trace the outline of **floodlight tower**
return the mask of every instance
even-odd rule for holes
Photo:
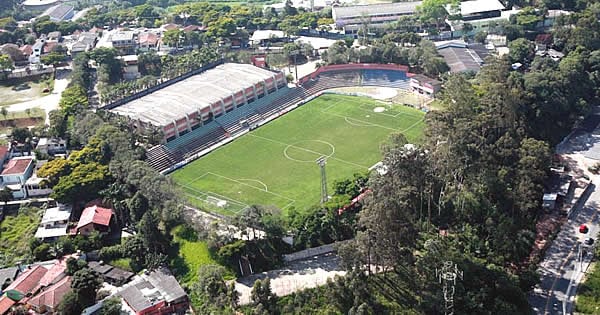
[[[320,156],[316,161],[316,163],[320,166],[321,174],[321,204],[325,203],[328,199],[327,189],[326,176],[326,168],[325,170],[327,156]]]
[[[463,272],[458,269],[456,264],[451,261],[445,261],[440,271],[436,267],[436,275],[439,281],[443,285],[444,305],[444,315],[454,315],[454,297],[456,281],[457,278],[463,280]]]

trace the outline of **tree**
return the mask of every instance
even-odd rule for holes
[[[1,113],[5,120],[6,120],[8,113],[8,109],[7,111],[6,107],[2,107],[0,110],[0,115]]]
[[[0,202],[4,202],[4,206],[6,206],[7,202],[11,201],[13,198],[12,190],[9,189],[11,188],[5,187],[4,189],[0,190]]]
[[[14,128],[12,131],[11,136],[13,140],[18,142],[19,143],[26,143],[29,138],[30,140],[32,136],[31,131],[27,128]]]
[[[184,34],[182,30],[176,29],[172,30],[168,30],[164,32],[162,39],[163,43],[168,46],[176,48],[180,46],[184,38]]]
[[[83,268],[73,274],[73,278],[72,280],[71,287],[77,295],[77,300],[81,307],[84,308],[92,305],[95,301],[97,291],[100,287],[102,283],[102,277],[98,273],[93,270],[89,268]]]
[[[265,310],[270,314],[274,314],[277,300],[277,297],[272,291],[269,277],[264,279],[262,280],[259,279],[255,281],[251,293],[251,300],[255,306]]]
[[[69,175],[60,177],[58,182],[53,188],[52,197],[59,201],[66,203],[71,203],[77,200],[90,200],[95,198],[100,190],[106,185],[110,177],[107,166],[92,162],[93,163],[82,164],[75,167]]]
[[[86,261],[82,260],[71,257],[67,259],[66,264],[66,274],[69,275],[73,275],[78,271],[88,267],[88,265]]]
[[[512,62],[525,62],[529,61],[535,51],[535,45],[530,41],[524,38],[519,38],[509,43],[509,56]]]
[[[14,68],[13,62],[9,55],[4,54],[0,54],[0,72],[8,71],[12,71]]]
[[[448,0],[424,0],[418,8],[418,15],[422,22],[427,23],[434,23],[438,30],[447,14],[445,7],[449,2]]]
[[[61,98],[59,104],[61,110],[67,115],[72,115],[78,111],[82,109],[86,109],[89,105],[86,90],[82,86],[78,85],[72,85],[64,90],[61,95]]]
[[[72,290],[63,296],[62,300],[57,307],[57,312],[60,314],[71,315],[77,314],[81,314],[84,308],[80,304],[78,298],[78,294]]]
[[[100,315],[120,315],[121,313],[121,308],[122,306],[121,299],[117,297],[112,297],[104,300],[102,304],[102,308],[100,310]]]
[[[64,53],[56,52],[52,52],[48,54],[41,57],[40,60],[43,64],[47,65],[51,65],[55,67],[55,68],[59,65],[64,61],[66,57]]]

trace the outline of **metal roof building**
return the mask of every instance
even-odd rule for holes
[[[226,63],[143,96],[111,110],[112,112],[125,116],[142,123],[162,127],[167,139],[175,134],[175,125],[178,132],[192,129],[198,122],[212,119],[263,96],[281,86],[285,85],[285,77],[281,74],[247,64]]]
[[[478,72],[483,62],[482,58],[474,50],[469,48],[467,44],[463,41],[449,41],[447,42],[440,42],[436,43],[436,47],[439,53],[444,59],[450,68],[451,73],[465,72],[469,71]]]
[[[388,3],[368,5],[348,6],[334,6],[332,9],[332,16],[337,26],[344,29],[347,32],[354,32],[358,30],[365,21],[367,19],[371,27],[382,27],[386,23],[396,21],[401,15],[411,15],[416,13],[417,7],[421,5],[422,1],[414,1],[412,2],[406,2]]]

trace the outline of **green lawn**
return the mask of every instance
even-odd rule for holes
[[[197,272],[200,266],[210,264],[220,265],[219,263],[212,259],[206,242],[197,239],[195,235],[191,237],[187,237],[188,233],[184,233],[183,226],[177,226],[172,232],[175,248],[178,252],[173,261],[172,264],[175,274],[178,275],[180,281],[186,283],[190,284],[197,281]]]
[[[233,142],[195,161],[173,173],[172,177],[183,189],[192,205],[231,215],[252,204],[275,205],[285,212],[292,207],[302,211],[317,203],[320,198],[320,171],[314,160],[321,156],[327,156],[327,177],[329,188],[334,181],[350,177],[355,173],[367,170],[381,159],[380,146],[392,132],[403,132],[410,142],[419,142],[422,134],[424,112],[401,105],[391,105],[368,98],[325,94],[288,114],[239,138]],[[227,205],[222,205],[221,201],[227,201]],[[375,109],[384,110],[378,113]]]
[[[21,260],[25,262],[30,255],[29,243],[33,238],[41,218],[41,212],[36,208],[20,209],[18,215],[7,215],[0,224],[0,265],[9,265]]]
[[[584,314],[600,314],[600,264],[596,261],[590,266],[586,275],[584,283],[580,285],[580,287],[577,293],[575,304],[577,312]],[[596,249],[594,254],[597,258],[600,253],[600,249]]]

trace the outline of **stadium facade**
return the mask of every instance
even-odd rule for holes
[[[161,128],[166,143],[213,121],[214,119],[286,87],[286,79],[283,73],[271,71],[246,64],[225,63],[149,94],[140,97],[110,110],[114,113],[128,117],[142,127],[146,127],[150,125]]]

